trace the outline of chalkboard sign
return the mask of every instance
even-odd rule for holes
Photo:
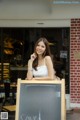
[[[65,95],[64,92],[64,90],[62,91],[62,84],[61,84],[63,80],[61,81],[50,81],[52,82],[44,81],[28,81],[18,80],[17,96],[16,111],[16,120],[65,120],[65,108],[66,107],[62,106],[62,101],[64,102],[63,104],[63,106],[65,102],[64,97],[63,95]],[[63,93],[62,95],[61,92],[63,92]],[[62,113],[63,111],[63,115]]]

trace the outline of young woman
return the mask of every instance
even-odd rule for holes
[[[49,44],[49,43],[46,38],[40,38],[36,43],[34,48],[34,52],[30,57],[30,58],[28,62],[28,66],[27,79],[30,80],[34,80],[32,79],[37,80],[51,80],[55,79],[55,71],[53,67],[53,64],[50,51]]]

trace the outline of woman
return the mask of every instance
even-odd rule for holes
[[[27,79],[31,80],[35,79],[33,80],[51,80],[55,79],[55,70],[53,69],[53,65],[52,61],[51,56],[49,45],[49,43],[46,38],[40,38],[36,43],[34,49],[34,53],[30,56],[30,60],[28,62],[28,66]]]

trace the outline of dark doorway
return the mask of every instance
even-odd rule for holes
[[[42,37],[46,37],[47,38],[49,42],[52,55],[53,55],[54,67],[56,71],[56,75],[61,78],[65,78],[66,82],[66,93],[69,93],[69,55],[70,47],[69,49],[70,35],[70,28],[65,27],[63,28],[0,28],[0,61],[2,68],[1,66],[2,71],[4,70],[3,64],[1,63],[9,63],[10,65],[10,73],[9,77],[11,82],[13,82],[17,80],[17,78],[20,78],[25,79],[27,70],[27,63],[31,53],[33,52],[35,42],[36,42],[38,38]],[[4,76],[4,72],[1,73],[0,77],[1,76]],[[0,78],[0,82],[2,79],[3,81],[5,80]],[[1,77],[3,78],[5,77]]]

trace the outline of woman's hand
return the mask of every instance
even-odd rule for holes
[[[31,58],[31,59],[33,62],[36,58],[37,57],[35,53],[33,53],[30,58]]]
[[[32,78],[32,80],[35,80],[35,78]]]

